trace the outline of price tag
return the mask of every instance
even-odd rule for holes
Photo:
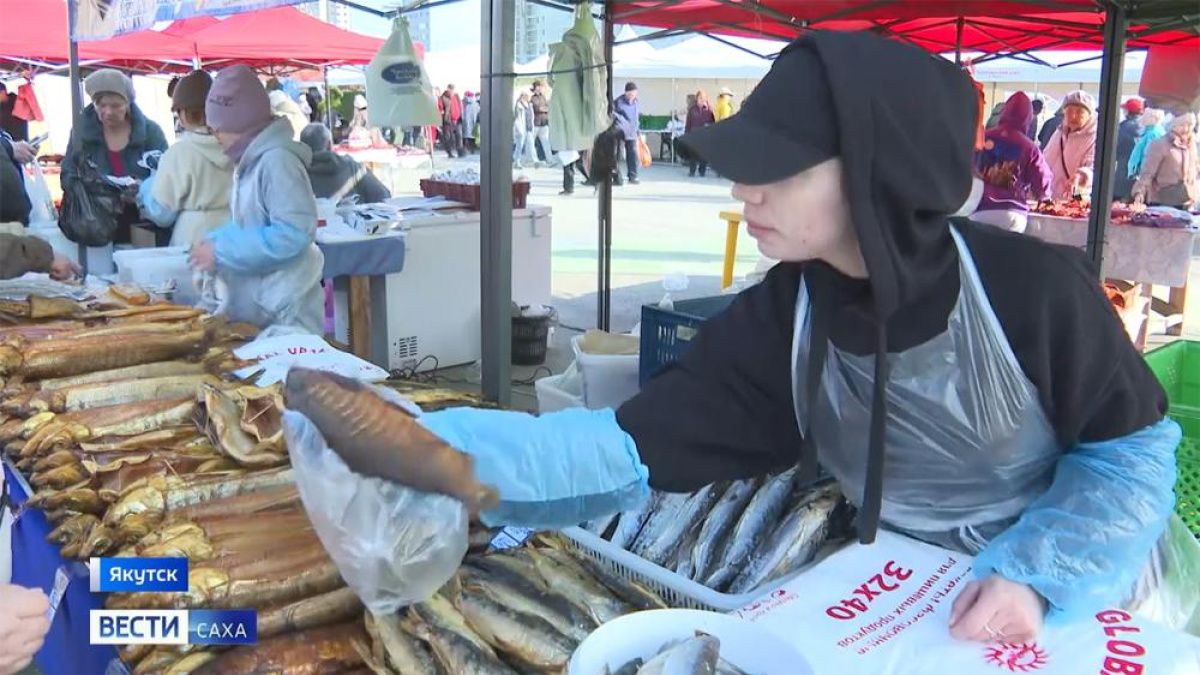
[[[64,566],[60,566],[56,571],[54,583],[48,598],[49,600],[50,608],[46,614],[49,620],[52,624],[59,606],[71,579],[69,574]]]
[[[494,551],[498,551],[521,546],[531,536],[534,531],[532,528],[526,528],[511,526],[506,526],[490,541],[489,548]]]

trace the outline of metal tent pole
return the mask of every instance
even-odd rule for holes
[[[68,16],[68,39],[69,75],[72,115],[73,120],[72,129],[82,129],[82,117],[83,107],[81,74],[77,42],[75,38],[75,28],[78,14],[76,0],[67,0]],[[79,264],[81,268],[82,278],[86,279],[89,273],[87,247],[80,242],[77,246]]]
[[[328,74],[328,66],[322,66],[322,73],[324,92],[324,102],[326,109],[326,122],[332,139],[335,130],[334,121],[334,114],[332,102]]]
[[[482,396],[504,407],[511,397],[512,212],[512,141],[513,108],[511,104],[513,88],[514,6],[511,0],[482,0],[482,85],[484,97],[482,116],[484,144],[481,157],[481,211],[480,215],[482,384]]]
[[[1097,141],[1087,244],[1088,254],[1103,278],[1102,266],[1105,231],[1110,218],[1115,168],[1115,155],[1118,125],[1118,103],[1121,90],[1127,26],[1127,17],[1125,7],[1117,2],[1108,7],[1104,29],[1104,42],[1101,72],[1100,97],[1097,113],[1100,122]]]
[[[956,21],[955,59],[955,65],[962,65],[962,42],[965,23],[965,19],[960,16]]]
[[[592,180],[597,181],[600,193],[599,198],[598,284],[597,289],[597,328],[606,331],[610,329],[611,313],[611,275],[613,178],[611,173],[602,177],[597,177],[593,171]],[[609,111],[612,114],[613,88],[613,65],[612,60],[615,35],[613,17],[616,0],[609,0],[606,4],[604,16],[604,53]]]

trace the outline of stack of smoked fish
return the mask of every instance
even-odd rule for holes
[[[134,675],[236,674],[331,675],[338,673],[560,673],[572,649],[599,623],[638,609],[665,606],[654,594],[562,549],[562,540],[543,539],[539,547],[481,555],[493,533],[472,530],[472,554],[440,595],[392,616],[371,616],[345,583],[314,532],[301,503],[287,459],[281,425],[283,402],[279,387],[257,388],[235,380],[231,372],[249,365],[232,356],[232,350],[255,336],[253,328],[228,324],[190,308],[121,296],[87,302],[34,296],[22,301],[0,300],[0,445],[35,489],[29,505],[43,510],[55,527],[49,536],[66,557],[127,556],[189,558],[189,591],[178,593],[113,593],[105,603],[113,609],[242,608],[258,610],[258,645],[232,648],[194,646],[123,648],[119,653]],[[480,403],[453,392],[412,384],[402,392],[425,410]]]

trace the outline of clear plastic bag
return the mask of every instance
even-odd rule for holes
[[[1159,540],[1152,553],[1149,563],[1136,584],[1126,607],[1135,614],[1194,635],[1200,635],[1200,544],[1178,516],[1173,516],[1168,523],[1167,530]]]
[[[325,441],[318,428],[301,413],[289,410],[284,413],[284,432],[301,497],[316,532],[345,580],[370,610],[382,614],[393,613],[404,606],[427,599],[451,578],[467,550],[468,513],[460,502],[449,497],[416,491],[393,482],[362,476],[350,470]],[[387,390],[379,390],[383,396],[402,405],[412,405]]]

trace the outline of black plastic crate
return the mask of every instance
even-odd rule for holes
[[[667,310],[651,304],[643,305],[641,319],[639,371],[639,381],[644,384],[658,369],[679,359],[697,335],[703,323],[728,307],[735,298],[736,293],[695,299],[674,301],[674,310]]]

